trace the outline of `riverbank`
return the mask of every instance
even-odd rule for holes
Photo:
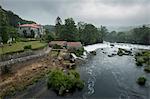
[[[36,59],[32,59],[22,63],[14,64],[16,66],[12,66],[15,67],[9,74],[1,75],[0,78],[0,87],[1,93],[0,91],[0,96],[3,97],[11,95],[15,95],[16,92],[24,90],[29,86],[35,83],[36,83],[42,78],[46,76],[48,72],[54,68],[64,69],[68,69],[75,68],[75,67],[77,63],[75,62],[70,62],[70,54],[66,51],[68,50],[53,50],[45,56]]]

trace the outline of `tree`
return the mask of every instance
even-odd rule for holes
[[[11,26],[9,26],[8,29],[9,37],[12,38],[12,41],[15,41],[19,36],[18,32],[17,34],[17,29]]]
[[[98,31],[96,27],[94,25],[90,24],[86,24],[84,30],[83,28],[83,33],[81,35],[81,39],[82,43],[87,44],[91,44],[96,43],[99,38],[100,34],[99,36],[100,32],[99,34]]]
[[[145,26],[141,26],[143,27],[135,28],[133,29],[133,33],[132,34],[134,35],[132,35],[136,43],[145,44],[150,44],[150,28]]]
[[[102,35],[102,37],[103,41],[106,37],[108,33],[108,31],[106,27],[105,26],[101,26],[100,31]]]
[[[74,20],[71,18],[67,18],[69,19],[65,19],[65,25],[62,25],[61,29],[62,27],[60,37],[62,40],[71,41],[77,41],[77,30]]]
[[[58,36],[59,38],[61,31],[62,25],[62,21],[60,17],[57,17],[56,20],[55,28],[56,36]]]
[[[3,43],[7,43],[8,39],[9,39],[7,31],[8,25],[7,17],[4,12],[4,11],[0,9],[0,33],[2,40]]]
[[[52,41],[52,39],[53,41],[55,37],[54,37],[53,33],[51,33],[46,29],[45,33],[46,31],[46,35],[44,35],[45,40],[48,42]]]

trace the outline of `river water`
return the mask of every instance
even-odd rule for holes
[[[133,53],[139,49],[149,49],[150,51],[150,46],[135,45],[129,44],[115,44],[115,47],[111,47],[110,45],[106,43],[107,44],[98,44],[87,46],[84,48],[88,51],[96,50],[97,55],[93,56],[90,56],[87,60],[86,58],[85,63],[82,64],[77,68],[81,75],[81,78],[85,81],[85,85],[84,89],[80,92],[76,91],[73,95],[69,96],[65,96],[68,98],[72,98],[77,99],[75,98],[86,99],[150,99],[150,74],[147,73],[143,71],[143,67],[138,67],[135,65],[135,61],[134,56],[127,56],[129,55],[119,56],[118,55],[111,57],[107,56],[113,53],[117,53],[118,48],[123,48],[130,49],[132,48]],[[49,91],[46,87],[46,81],[44,80],[39,82],[35,85],[30,86],[28,89],[22,92],[17,93],[14,97],[21,98],[30,98],[28,97],[46,98],[53,99],[62,98],[64,97],[58,97],[55,93],[50,90]],[[145,76],[148,80],[145,86],[142,87],[137,84],[136,81],[139,76]]]

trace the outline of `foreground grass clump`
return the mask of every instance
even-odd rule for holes
[[[147,79],[144,77],[140,77],[137,79],[137,83],[140,85],[145,85]]]
[[[84,83],[80,78],[79,72],[78,74],[75,70],[64,71],[60,69],[55,69],[51,71],[48,75],[48,79],[47,84],[48,88],[52,88],[58,95],[65,95],[67,93],[71,93],[77,89],[81,90],[82,88],[83,90],[84,84]]]
[[[146,71],[150,72],[150,51],[144,51],[136,53],[135,58],[137,67],[138,66],[145,66],[144,69]]]

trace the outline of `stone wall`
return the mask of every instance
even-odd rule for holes
[[[10,55],[11,59],[7,58],[10,60],[2,61],[0,63],[0,74],[2,74],[4,70],[5,72],[5,69],[10,69],[11,70],[13,64],[15,64],[27,61],[33,59],[47,55],[48,51],[47,49],[49,48],[44,48],[44,49],[37,51],[31,51],[20,53],[15,53],[15,54],[11,56]]]

